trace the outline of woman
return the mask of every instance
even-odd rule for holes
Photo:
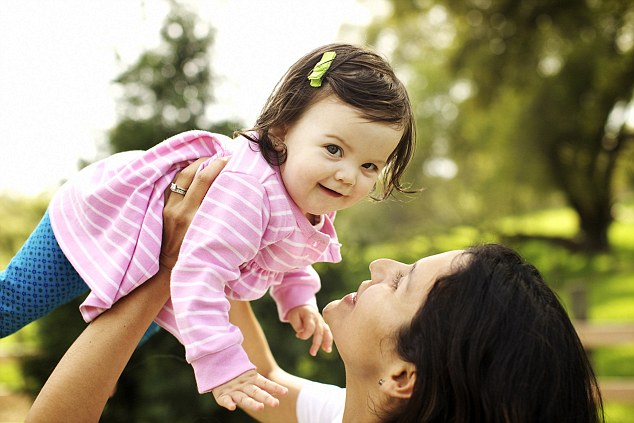
[[[260,340],[245,345],[245,349],[263,375],[289,388],[289,396],[280,399],[280,407],[249,414],[265,422],[472,422],[593,422],[602,420],[600,394],[591,368],[571,322],[552,291],[547,287],[534,267],[524,262],[513,250],[497,245],[485,245],[462,251],[452,251],[421,259],[411,266],[385,259],[370,263],[371,280],[361,283],[358,291],[327,305],[323,312],[346,369],[346,389],[308,382],[287,374],[279,369],[266,347],[265,338],[249,332],[248,338]],[[243,317],[235,320],[242,330],[257,323],[253,317]],[[232,313],[248,316],[247,305],[243,305]]]
[[[286,373],[276,364],[260,328],[247,303],[232,303],[231,321],[239,326],[245,337],[244,348],[262,376],[287,387],[288,393],[276,386],[262,386],[262,391],[240,400],[239,406],[258,420],[266,422],[371,422],[466,421],[517,422],[548,421],[593,422],[602,420],[600,395],[595,378],[572,324],[552,291],[548,288],[535,268],[525,262],[513,251],[495,244],[423,258],[411,266],[385,259],[370,264],[371,279],[362,283],[357,291],[327,305],[323,312],[346,368],[346,389],[315,383]],[[27,421],[81,421],[97,421],[114,384],[147,326],[169,296],[169,271],[161,271],[147,287],[114,307],[90,325],[61,361],[35,402]],[[177,184],[190,188],[184,197],[171,195],[164,213],[167,229],[162,264],[169,267],[190,220],[214,176],[211,170],[190,185],[191,177],[178,175]],[[109,341],[115,348],[94,356],[98,348],[85,348],[88,343]],[[84,376],[89,370],[92,374],[89,382]],[[124,340],[119,334],[125,330],[128,335]]]

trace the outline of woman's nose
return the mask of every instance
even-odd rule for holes
[[[383,258],[372,261],[369,266],[372,281],[374,282],[382,280],[389,274],[391,269],[398,265],[399,263],[393,260]]]

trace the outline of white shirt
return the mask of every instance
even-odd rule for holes
[[[346,390],[338,386],[314,382],[306,379],[298,395],[296,408],[297,418],[299,423],[341,423],[344,411]]]

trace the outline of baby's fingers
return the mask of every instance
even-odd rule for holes
[[[286,395],[289,390],[285,387],[262,376],[258,374],[255,384],[260,390],[271,395]],[[278,402],[274,405],[267,403],[267,405],[276,406],[280,402],[276,400],[278,399],[272,398]]]
[[[301,315],[298,313],[291,313],[293,314],[289,314],[289,322],[291,326],[296,333],[300,333],[303,329],[304,325]]]
[[[249,401],[259,404],[260,408],[251,408],[257,411],[257,410],[262,409],[266,405],[272,407],[277,407],[279,404],[279,400],[271,395],[271,394],[263,390],[256,386],[252,386],[249,394],[250,396]],[[239,405],[244,408],[242,404]]]
[[[243,391],[235,391],[221,396],[217,399],[217,403],[221,406],[233,412],[238,406],[241,408],[246,410],[259,411],[263,409],[265,405],[275,406],[279,405],[279,401],[261,390],[257,387],[253,385]],[[246,391],[250,392],[248,395]]]
[[[322,343],[323,337],[323,328],[320,324],[318,327],[317,325],[315,332],[314,332],[311,346],[309,350],[309,354],[312,356],[316,356],[320,347]]]
[[[265,405],[269,405],[273,407],[279,405],[279,401],[275,398],[271,397],[270,395],[254,385],[250,385],[242,391],[238,391],[233,394],[233,399],[239,407],[246,410],[261,411]]]
[[[303,326],[300,331],[297,331],[296,336],[300,339],[305,340],[315,333],[316,329],[316,324],[313,318],[307,318],[303,319]]]
[[[244,410],[259,411],[260,411],[264,409],[264,404],[245,395],[244,396],[238,404],[238,406]]]
[[[233,399],[232,395],[226,394],[224,394],[216,398],[216,400],[217,404],[231,411],[233,411],[236,409],[237,405],[236,401]]]
[[[323,337],[322,340],[321,347],[324,351],[329,353],[332,351],[332,347],[333,341],[332,333],[328,325],[324,323]]]

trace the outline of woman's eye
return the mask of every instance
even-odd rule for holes
[[[398,287],[400,283],[404,273],[398,272],[394,275],[392,282],[392,288],[396,290]]]
[[[370,170],[374,170],[374,171],[378,170],[378,168],[375,164],[371,163],[366,163],[361,166],[364,168]]]
[[[329,153],[333,155],[340,156],[342,155],[341,149],[338,146],[334,145],[330,144],[332,145],[328,145],[325,147],[328,152]]]

